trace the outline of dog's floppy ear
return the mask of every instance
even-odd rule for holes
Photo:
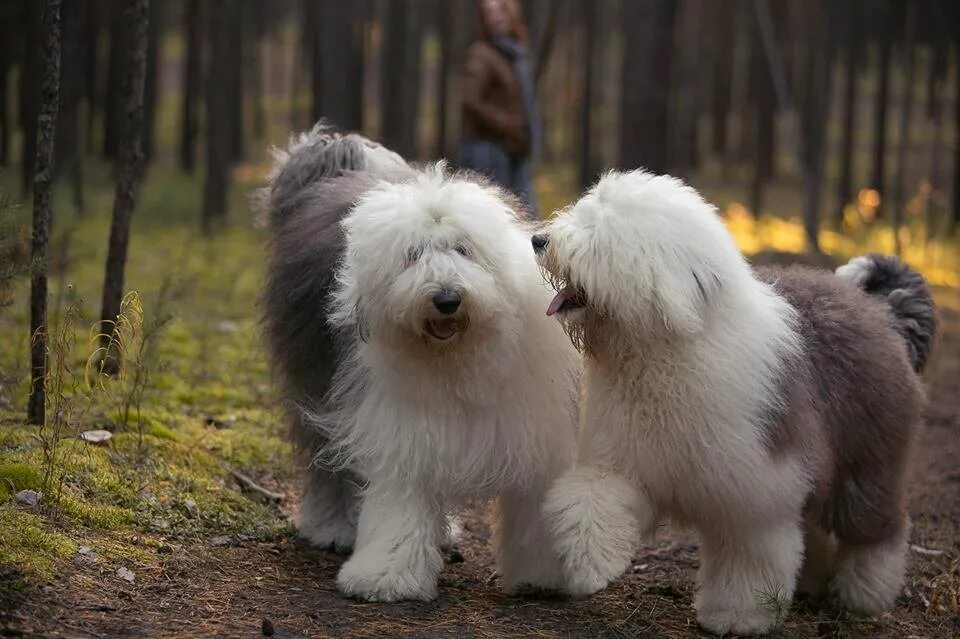
[[[679,332],[696,333],[703,329],[706,313],[722,289],[722,282],[716,271],[701,261],[695,260],[689,266],[679,266],[664,273],[657,289],[657,295],[663,319],[668,328]]]

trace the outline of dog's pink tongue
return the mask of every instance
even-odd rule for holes
[[[563,304],[572,294],[572,288],[568,286],[561,291],[557,293],[551,302],[546,312],[546,316],[551,316],[557,313]]]

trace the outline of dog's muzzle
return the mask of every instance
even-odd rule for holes
[[[456,313],[461,304],[461,297],[459,293],[453,291],[443,290],[433,295],[432,300],[433,304],[437,311],[444,315],[452,315]]]

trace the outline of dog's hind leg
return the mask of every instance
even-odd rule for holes
[[[349,471],[331,472],[314,466],[309,469],[305,483],[297,523],[299,534],[320,548],[332,548],[339,552],[346,552],[353,548],[356,534],[360,487],[360,479]]]
[[[653,507],[638,488],[612,470],[593,466],[582,466],[572,470],[560,478],[548,492],[543,508],[543,513],[557,553],[562,561],[569,593],[578,596],[585,596],[601,590],[626,570],[642,534],[646,534],[657,523]]]
[[[877,474],[870,477],[845,481],[834,501],[834,518],[835,532],[840,542],[839,560],[834,585],[837,594],[844,606],[853,611],[866,614],[875,614],[893,608],[903,586],[910,525],[907,517],[903,487],[894,474]]]
[[[694,603],[699,624],[707,630],[721,635],[730,633],[749,635],[766,633],[782,619],[790,605],[803,555],[803,536],[800,523],[795,521],[784,521],[773,525],[759,523],[710,531],[702,536],[701,566],[699,576],[700,587]]]
[[[364,492],[358,524],[356,549],[350,559],[343,564],[337,578],[338,587],[346,595],[369,601],[389,602],[403,600],[431,600],[437,597],[437,579],[443,563],[440,547],[446,526],[443,508],[416,489],[396,487],[381,490],[374,486]]]

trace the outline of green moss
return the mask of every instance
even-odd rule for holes
[[[46,580],[53,577],[57,561],[73,553],[76,547],[65,535],[47,530],[42,517],[36,514],[22,511],[11,505],[0,505],[0,564],[7,563],[15,565],[22,569],[28,578]]]
[[[0,463],[0,491],[5,491],[4,495],[8,498],[12,491],[31,490],[40,491],[42,488],[42,475],[39,469],[29,464],[23,463]]]

